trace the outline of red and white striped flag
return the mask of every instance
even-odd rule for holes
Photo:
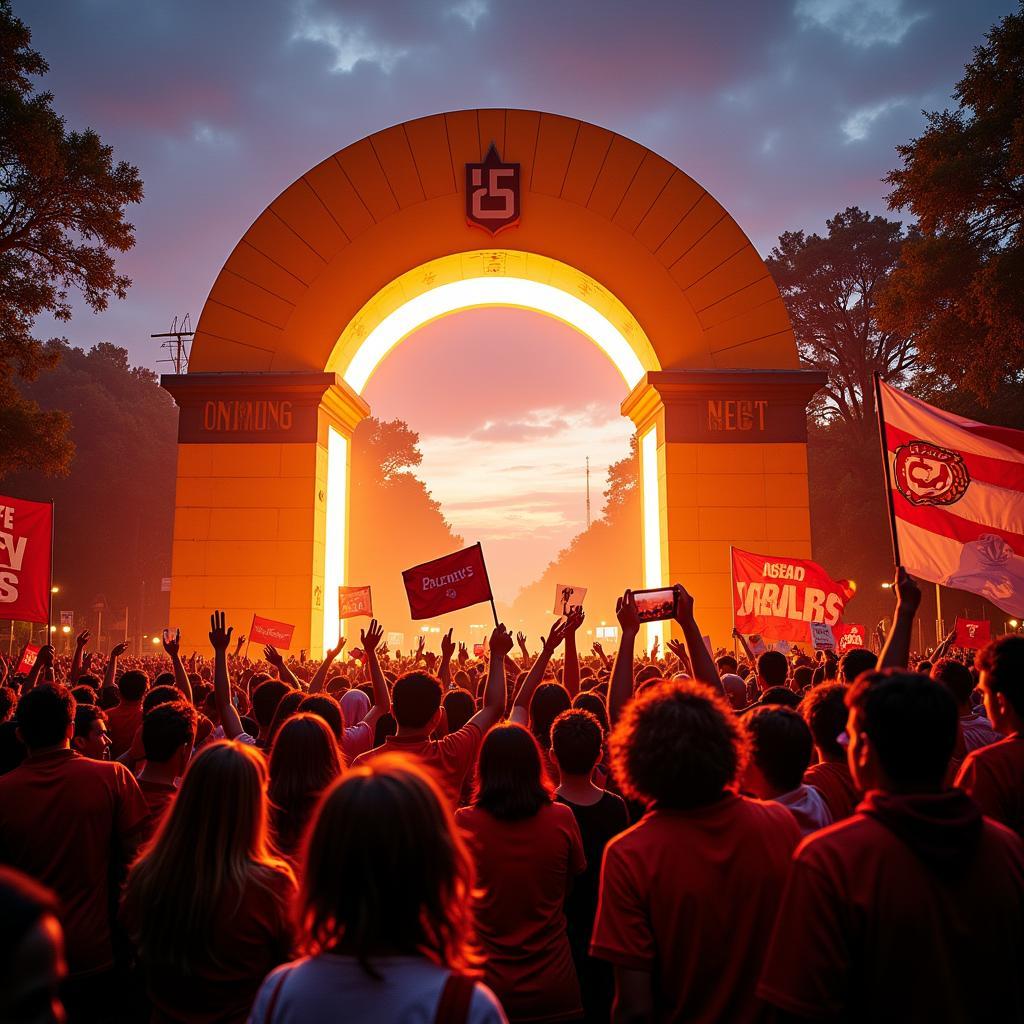
[[[899,559],[908,572],[925,580],[980,595],[1010,614],[1024,616],[1024,431],[988,425],[944,412],[880,381],[882,423],[889,462]]]

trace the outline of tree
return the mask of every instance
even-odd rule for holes
[[[351,443],[351,482],[348,579],[355,584],[372,584],[375,614],[393,630],[409,622],[409,611],[401,575],[402,570],[462,547],[463,539],[453,533],[437,501],[432,498],[424,483],[410,471],[422,462],[418,434],[400,420],[382,421],[372,416],[358,424]]]
[[[900,383],[915,362],[914,331],[898,327],[883,328],[877,320],[877,295],[898,264],[905,237],[902,225],[851,206],[827,221],[828,235],[806,234],[801,230],[784,232],[766,262],[786,303],[804,365],[827,372],[829,377],[815,410],[825,421],[838,417],[860,443],[867,440],[875,429],[872,375],[876,370],[893,383]]]
[[[54,370],[25,385],[26,397],[47,411],[57,405],[67,411],[70,441],[77,449],[68,477],[48,479],[40,469],[15,472],[5,484],[21,497],[55,501],[55,579],[62,588],[54,609],[74,610],[95,628],[90,608],[98,595],[105,597],[111,616],[129,607],[133,623],[141,610],[146,613],[146,628],[166,625],[166,595],[160,596],[160,579],[170,574],[177,449],[177,409],[170,395],[159,387],[155,373],[144,367],[131,367],[126,350],[104,342],[86,352],[62,342],[51,342],[44,354],[56,364]]]
[[[124,161],[114,164],[112,151],[92,129],[70,132],[52,106],[52,93],[34,93],[31,78],[48,72],[46,60],[30,47],[31,31],[12,13],[9,0],[0,0],[0,478],[19,469],[37,468],[49,474],[66,473],[74,450],[68,436],[69,420],[56,408],[45,411],[16,387],[16,378],[33,382],[43,370],[52,370],[62,351],[61,345],[47,345],[32,335],[35,319],[46,311],[62,322],[71,319],[70,291],[79,291],[94,312],[105,309],[111,296],[123,299],[131,281],[116,272],[113,252],[126,252],[134,243],[134,228],[124,218],[126,205],[140,202],[144,189],[137,169]]]
[[[909,210],[917,219],[921,233],[905,245],[901,267],[892,276],[879,301],[879,316],[886,329],[898,332],[913,328],[920,353],[936,370],[957,384],[964,384],[983,400],[1003,383],[1015,384],[1020,402],[1020,386],[1024,381],[1024,76],[1024,4],[1019,12],[1007,15],[988,32],[986,45],[979,46],[954,92],[957,109],[927,113],[927,127],[921,136],[897,148],[903,164],[888,175],[890,209]]]

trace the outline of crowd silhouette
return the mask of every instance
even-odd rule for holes
[[[160,656],[131,657],[122,643],[96,654],[83,630],[70,657],[45,647],[27,676],[0,658],[0,1016],[9,1022],[390,1022],[891,1021],[1024,1021],[1024,636],[1001,636],[975,655],[945,642],[932,652],[910,650],[920,590],[900,569],[892,627],[880,652],[806,653],[708,651],[685,588],[674,591],[675,638],[664,651],[637,650],[642,618],[630,591],[618,601],[619,649],[580,651],[582,608],[556,620],[534,655],[526,638],[497,625],[480,657],[445,632],[438,650],[389,651],[376,619],[318,662],[286,657],[270,646],[250,661],[222,611],[212,614],[208,645],[167,633]]]

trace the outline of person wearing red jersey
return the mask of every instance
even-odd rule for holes
[[[1024,715],[1024,636],[1008,635],[998,638],[978,653],[976,660],[986,710],[993,727],[1006,738],[968,754],[957,776],[956,785],[964,789],[979,805],[985,814],[1002,823],[1024,838]]]
[[[849,761],[855,781],[866,794],[855,815],[807,838],[796,852],[757,992],[786,1019],[890,1021],[919,1020],[1020,1020],[1024,1012],[1024,844],[1008,829],[983,817],[976,804],[961,790],[944,788],[957,730],[957,707],[951,692],[927,677],[896,668],[862,675],[848,693]]]
[[[397,753],[415,757],[432,771],[455,806],[458,802],[465,778],[475,761],[483,736],[504,715],[506,700],[504,661],[514,642],[504,626],[497,626],[492,633],[489,641],[490,661],[483,706],[461,729],[439,740],[431,739],[441,720],[442,686],[437,678],[422,671],[408,672],[396,680],[392,692],[392,710],[398,726],[397,734],[389,737],[379,746],[357,757],[352,763],[353,767],[361,766],[382,753]]]
[[[811,731],[818,760],[807,768],[803,777],[804,784],[815,788],[820,792],[830,810],[833,823],[853,814],[859,798],[847,761],[846,751],[839,741],[846,729],[847,711],[845,700],[847,688],[839,684],[822,684],[811,689],[804,697],[799,708]]]
[[[610,744],[614,774],[627,798],[644,802],[649,809],[637,824],[608,842],[603,859],[598,910],[590,947],[591,955],[611,962],[615,975],[614,1021],[746,1022],[756,1020],[764,1009],[754,990],[793,849],[801,836],[791,812],[775,802],[763,802],[736,795],[735,788],[748,756],[748,742],[731,707],[703,681],[654,684],[628,703],[623,702]],[[717,673],[693,619],[692,598],[680,587],[679,611],[696,676],[717,684]],[[631,631],[639,626],[631,600],[621,601],[619,621]]]
[[[136,782],[125,766],[81,756],[69,747],[74,727],[75,703],[68,688],[60,685],[37,686],[22,697],[17,708],[18,735],[29,751],[21,765],[0,778],[0,861],[28,874],[55,891],[61,902],[70,982],[65,1001],[72,1018],[91,1021],[97,1008],[111,1002],[115,964],[111,912],[117,880],[135,852],[149,810]]]

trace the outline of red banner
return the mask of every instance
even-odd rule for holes
[[[848,580],[834,581],[823,568],[813,561],[781,556],[756,554],[733,548],[733,576],[735,625],[743,634],[759,633],[770,639],[807,643],[809,622],[824,622],[831,626],[838,624],[846,603],[853,596],[854,587]]]
[[[405,570],[403,576],[409,602],[411,616],[414,620],[432,618],[479,603],[491,600],[492,596],[481,548],[479,544]]]
[[[294,625],[276,621],[254,615],[248,637],[249,643],[269,644],[279,649],[286,649],[290,648],[295,627]]]
[[[973,620],[957,617],[955,623],[955,638],[954,645],[962,648],[981,649],[988,645],[991,639],[991,626],[989,620]]]
[[[372,605],[371,588],[367,586],[350,587],[342,586],[339,590],[339,619],[361,616],[373,617]]]
[[[30,501],[0,495],[0,619],[41,623],[49,622],[51,591],[51,552],[53,525],[53,507],[51,503]]]
[[[867,648],[867,632],[865,626],[857,624],[839,624],[833,628],[838,653],[842,654],[847,650],[860,647]]]
[[[15,670],[15,675],[27,675],[32,669],[35,664],[41,648],[31,644],[26,644],[19,662]]]

